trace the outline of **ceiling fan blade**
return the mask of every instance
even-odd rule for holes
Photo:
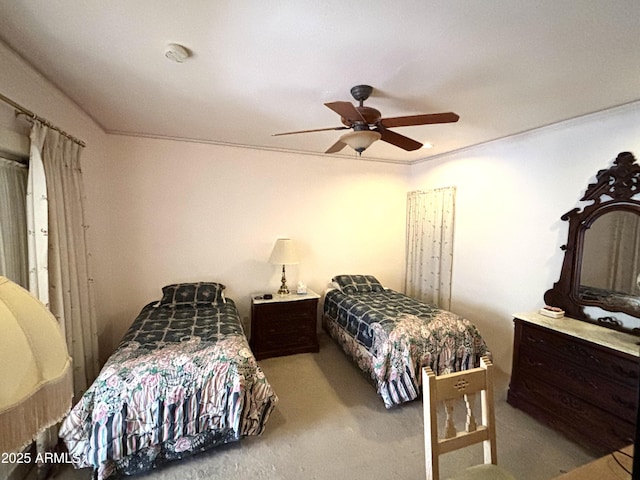
[[[384,128],[377,128],[374,130],[381,134],[381,140],[394,145],[407,151],[413,151],[421,148],[423,144],[405,136],[399,134],[395,132],[388,130]]]
[[[458,122],[459,116],[452,112],[445,112],[447,113],[426,114],[410,116],[395,117],[385,118],[381,119],[379,123],[384,127],[391,128],[396,127],[420,125]]]
[[[339,139],[337,142],[333,144],[330,148],[325,151],[325,153],[335,153],[341,151],[347,144],[343,142]]]
[[[338,102],[325,103],[325,107],[326,106],[338,114],[345,119],[351,122],[366,122],[364,118],[356,108],[351,102],[341,101],[336,101]]]
[[[305,133],[317,132],[321,131],[340,130],[345,130],[351,128],[349,127],[344,126],[340,126],[338,127],[332,127],[316,129],[305,130],[280,133],[272,134],[272,136],[279,136],[296,134]]]

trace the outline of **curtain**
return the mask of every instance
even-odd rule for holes
[[[0,157],[0,275],[10,279],[24,288],[28,290],[28,268],[27,237],[26,202],[26,195],[28,171],[27,166],[18,162]]]
[[[28,264],[29,272],[29,291],[45,305],[49,306],[48,263],[48,209],[47,188],[44,167],[41,153],[48,128],[35,121],[32,128],[30,136],[30,156],[26,202],[27,210]]]
[[[28,246],[29,291],[45,305],[49,308],[48,253],[48,228],[49,224],[48,209],[47,187],[42,154],[43,147],[48,128],[35,121],[30,132],[30,151],[26,201],[27,234]],[[56,426],[37,433],[36,444],[36,450],[39,455],[53,449],[56,443],[57,431]],[[45,478],[50,468],[43,462],[37,462],[38,478]]]
[[[74,366],[74,395],[79,398],[99,374],[98,344],[93,291],[93,281],[90,274],[89,261],[90,255],[87,244],[84,204],[85,198],[80,158],[81,146],[54,130],[49,130],[42,148],[42,157],[47,183],[47,195],[49,203],[49,279],[50,309],[61,325]]]
[[[405,294],[444,309],[450,309],[453,253],[455,187],[448,187],[433,190],[408,192],[407,201],[407,232]]]
[[[30,157],[26,199],[29,276],[29,290],[49,308],[59,323],[73,362],[73,381],[75,398],[79,398],[95,378],[99,370],[97,334],[92,286],[88,263],[89,255],[86,239],[86,225],[84,219],[84,191],[80,161],[80,145],[53,129],[34,120],[31,131]],[[57,441],[57,432],[55,427],[38,434],[35,446],[39,455],[51,450]],[[38,478],[46,476],[51,465],[38,462]]]

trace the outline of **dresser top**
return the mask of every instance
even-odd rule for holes
[[[559,332],[583,339],[602,346],[635,356],[640,358],[640,347],[638,344],[640,338],[627,333],[618,331],[584,321],[580,321],[569,317],[563,317],[558,319],[547,317],[535,312],[513,314],[515,318],[534,324],[552,329]]]

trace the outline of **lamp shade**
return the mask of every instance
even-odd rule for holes
[[[287,265],[298,264],[299,260],[296,248],[292,240],[287,238],[278,238],[275,244],[269,260],[270,264]]]
[[[342,142],[348,145],[360,154],[374,142],[381,138],[381,134],[377,131],[365,130],[357,130],[343,135],[339,138]]]
[[[59,324],[49,310],[26,290],[4,277],[0,276],[0,433],[0,452],[15,452],[30,443],[38,433],[60,421],[71,407],[73,392],[71,361]]]

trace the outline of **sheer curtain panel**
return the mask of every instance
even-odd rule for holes
[[[407,201],[407,232],[405,294],[444,309],[450,309],[452,273],[455,196],[455,187],[447,187],[433,190],[408,192]]]
[[[27,222],[26,217],[26,194],[28,170],[26,165],[18,162],[0,157],[0,275],[8,278],[26,289],[28,288]]]
[[[42,149],[48,128],[35,121],[32,128],[30,136],[30,155],[26,202],[27,210],[27,233],[28,247],[29,291],[45,305],[49,306],[48,259],[48,209],[47,188],[44,167],[42,157]]]

